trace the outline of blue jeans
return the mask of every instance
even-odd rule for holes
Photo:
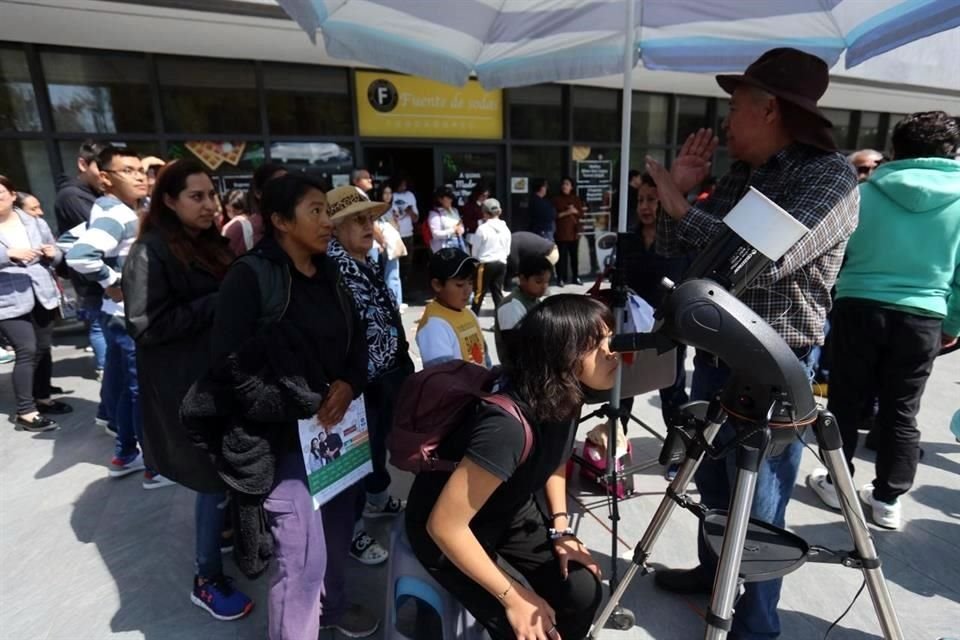
[[[403,302],[402,295],[402,290],[399,259],[386,260],[384,275],[386,284],[389,290],[393,292],[398,307]]]
[[[221,575],[223,571],[220,547],[221,536],[225,519],[225,511],[227,504],[226,493],[221,491],[216,493],[198,493],[195,505],[196,553],[196,574],[204,578],[211,579]]]
[[[101,400],[107,407],[117,431],[115,456],[119,458],[128,458],[138,453],[138,443],[142,443],[142,419],[139,397],[135,342],[127,332],[122,318],[102,314],[101,320],[107,347],[104,375],[101,390]]]
[[[776,455],[765,457],[759,472],[750,516],[782,528],[785,523],[785,513],[797,476],[803,448],[802,441],[795,439]],[[746,583],[743,594],[737,602],[731,632],[740,640],[755,640],[775,638],[780,634],[780,623],[777,608],[783,579]],[[713,460],[705,457],[694,477],[703,504],[709,509],[728,509],[736,476],[735,449],[722,460]],[[719,367],[710,354],[698,351],[695,357],[691,394],[692,400],[709,400],[725,383],[731,371],[720,361]],[[716,564],[700,534],[698,538],[698,551],[701,564],[711,577],[716,573]],[[729,419],[721,428],[713,443],[722,446],[735,438],[734,419]],[[812,363],[808,349],[795,350],[812,380]]]

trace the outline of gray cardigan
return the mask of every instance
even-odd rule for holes
[[[11,260],[8,255],[8,249],[23,248],[12,246],[10,239],[0,230],[0,321],[18,317],[31,313],[37,299],[45,309],[51,310],[59,307],[59,291],[49,267],[59,263],[64,256],[58,247],[53,260],[39,258],[27,263]],[[45,220],[32,217],[19,209],[15,208],[12,215],[18,215],[25,229],[31,248],[38,248],[46,244],[53,245],[56,249],[56,242]]]

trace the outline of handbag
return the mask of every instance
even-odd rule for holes
[[[381,222],[381,231],[383,235],[386,246],[386,250],[388,261],[407,256],[407,249],[399,232],[393,225],[388,222]]]

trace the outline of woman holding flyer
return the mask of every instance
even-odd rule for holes
[[[402,512],[405,501],[391,496],[388,491],[391,479],[386,467],[386,436],[393,419],[393,408],[400,385],[413,371],[413,364],[408,354],[408,345],[395,299],[385,283],[379,264],[368,260],[367,255],[372,245],[374,224],[388,205],[370,201],[350,187],[340,187],[327,194],[334,227],[335,239],[331,241],[328,254],[337,264],[343,279],[363,317],[368,344],[369,356],[365,396],[373,472],[365,478],[366,498],[356,511],[357,522],[350,551],[352,558],[369,565],[379,564],[387,559],[387,550],[364,531],[363,518],[393,517]]]
[[[275,346],[278,352],[289,344],[303,345],[286,357],[272,357],[270,344],[263,344],[264,359],[273,367],[272,378],[304,379],[310,391],[323,399],[315,405],[316,420],[326,429],[337,426],[364,389],[367,376],[367,347],[365,332],[334,264],[325,256],[333,231],[324,189],[310,178],[298,173],[270,179],[263,188],[261,203],[264,238],[254,250],[233,264],[221,287],[212,340],[213,359],[223,369],[242,366],[248,345],[271,340],[272,336],[291,340]],[[297,420],[270,425],[270,435],[264,434],[264,427],[240,416],[241,428],[249,424],[248,438],[275,438],[270,444],[273,486],[263,506],[275,545],[276,570],[269,593],[269,639],[274,640],[315,640],[321,628],[336,628],[349,637],[365,637],[375,632],[380,623],[370,611],[346,602],[344,571],[351,539],[359,483],[344,490],[316,511],[309,487]],[[305,372],[277,370],[299,363],[305,363]]]

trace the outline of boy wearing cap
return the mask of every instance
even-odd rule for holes
[[[437,251],[431,258],[429,268],[432,289],[435,293],[435,299],[428,303],[418,324],[416,340],[424,367],[456,359],[460,359],[485,366],[491,366],[477,317],[467,307],[471,297],[473,279],[478,262],[460,249],[447,248]]]
[[[503,298],[502,290],[506,271],[506,264],[510,253],[511,233],[506,223],[500,219],[502,209],[499,201],[493,198],[487,198],[481,205],[483,220],[473,237],[472,256],[480,262],[476,279],[477,284],[472,306],[473,313],[478,315],[487,291],[491,292],[496,308],[500,305]]]

